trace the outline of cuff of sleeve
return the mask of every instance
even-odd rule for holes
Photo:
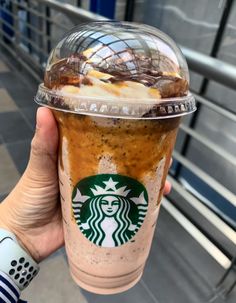
[[[0,271],[0,302],[14,302],[12,303],[18,302],[20,295],[20,290],[17,285],[13,282],[9,276],[3,272]]]

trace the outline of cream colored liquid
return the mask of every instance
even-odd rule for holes
[[[149,253],[155,227],[159,211],[161,199],[170,159],[175,140],[180,118],[160,120],[129,120],[106,118],[97,118],[54,111],[60,129],[60,143],[59,176],[66,248],[72,276],[79,285],[90,291],[102,294],[111,294],[126,290],[135,284],[141,277],[145,263]],[[82,178],[103,173],[113,173],[128,176],[137,180],[143,184],[147,190],[149,198],[148,210],[144,222],[136,234],[129,242],[117,247],[104,247],[98,246],[89,241],[81,232],[73,217],[71,196],[74,187]]]

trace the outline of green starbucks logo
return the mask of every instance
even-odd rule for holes
[[[72,196],[72,205],[74,217],[81,231],[90,241],[99,246],[106,247],[114,247],[119,246],[129,241],[137,232],[141,226],[145,218],[148,206],[148,195],[144,186],[136,180],[125,176],[114,174],[101,174],[99,175],[91,176],[81,180],[75,187]]]

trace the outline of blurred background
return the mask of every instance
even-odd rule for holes
[[[174,161],[169,174],[169,178],[173,186],[171,194],[163,200],[163,204],[151,253],[143,279],[135,288],[121,295],[104,297],[90,294],[79,290],[69,276],[63,249],[43,263],[41,276],[25,292],[25,297],[32,302],[40,302],[47,298],[47,302],[118,302],[179,302],[184,303],[199,302],[236,302],[236,165],[236,4],[234,0],[103,0],[59,1],[53,0],[29,1],[17,0],[0,0],[0,196],[3,200],[25,169],[28,158],[30,142],[34,131],[36,106],[33,102],[38,83],[42,81],[43,73],[49,52],[67,30],[78,24],[95,20],[109,19],[122,20],[145,23],[158,28],[172,37],[179,45],[187,59],[191,73],[191,89],[197,99],[198,111],[184,119],[180,129],[173,157]]]

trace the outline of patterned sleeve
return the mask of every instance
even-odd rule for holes
[[[20,300],[19,299],[20,295],[20,291],[19,289],[14,283],[9,276],[2,272],[0,272],[0,303],[8,303],[25,302]]]

